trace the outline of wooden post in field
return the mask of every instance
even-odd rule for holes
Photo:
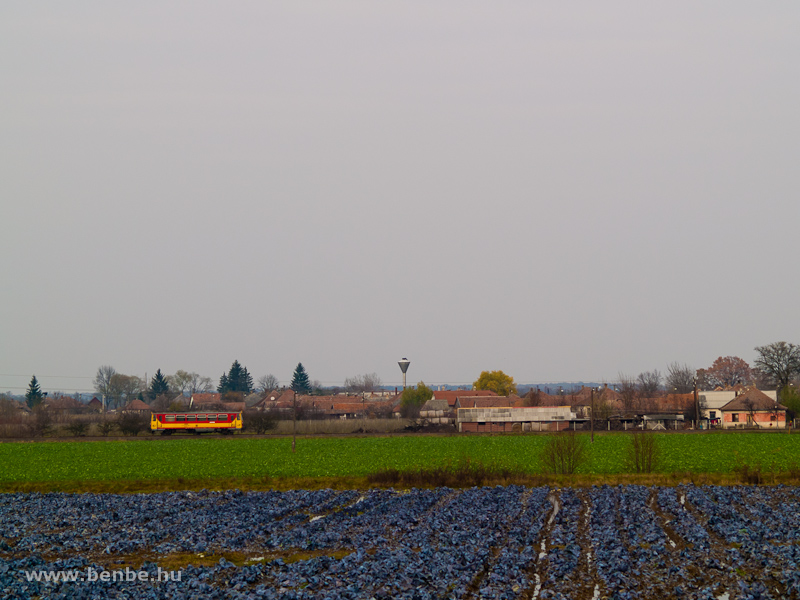
[[[295,453],[296,441],[296,397],[297,395],[296,390],[293,390],[293,431],[292,448],[292,452]]]

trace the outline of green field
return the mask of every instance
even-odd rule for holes
[[[190,479],[208,479],[254,477],[306,478],[313,477],[363,477],[383,469],[411,470],[458,463],[464,459],[532,474],[541,473],[539,453],[549,437],[538,435],[489,436],[318,437],[297,439],[297,454],[291,453],[291,438],[234,438],[133,439],[128,441],[0,443],[0,483]],[[657,434],[663,458],[659,471],[666,473],[729,473],[742,464],[774,471],[797,469],[800,462],[800,435],[737,432],[725,434]],[[588,444],[589,459],[579,473],[598,475],[612,475],[626,473],[625,458],[630,436],[625,434],[597,434],[594,445]]]

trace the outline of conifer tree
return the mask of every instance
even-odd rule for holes
[[[42,402],[43,396],[36,376],[34,375],[31,380],[28,390],[25,395],[27,406],[32,409]]]
[[[229,391],[228,386],[228,379],[227,374],[223,372],[222,376],[220,378],[219,383],[217,388],[217,392],[223,394]]]
[[[302,363],[299,362],[294,372],[291,384],[291,389],[297,393],[308,394],[311,392],[311,386],[308,375],[303,367]]]
[[[155,400],[160,395],[167,394],[169,391],[169,386],[166,378],[159,369],[158,369],[151,381],[150,389],[148,393],[149,400]]]
[[[239,363],[238,360],[235,360],[228,373],[221,376],[219,385],[217,391],[223,394],[229,392],[240,392],[244,394],[249,394],[253,388],[253,379],[246,368]]]

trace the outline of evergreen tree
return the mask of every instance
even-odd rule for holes
[[[239,383],[240,387],[240,391],[246,394],[250,394],[253,390],[253,377],[248,371],[246,367],[242,367],[242,376]]]
[[[159,368],[152,379],[148,396],[150,400],[155,400],[160,395],[167,394],[169,391],[169,386],[165,376],[161,372]]]
[[[34,375],[29,385],[28,390],[25,395],[27,406],[32,409],[42,402],[43,396],[36,376]]]
[[[308,394],[311,392],[311,386],[308,375],[303,367],[302,363],[299,362],[294,372],[291,384],[291,389],[297,393]]]
[[[240,392],[244,394],[249,394],[253,388],[253,379],[246,368],[241,365],[236,359],[227,374],[223,374],[220,379],[220,383],[217,389],[222,394],[229,392]]]
[[[217,390],[221,395],[229,391],[228,386],[228,378],[226,373],[223,373],[220,378]]]

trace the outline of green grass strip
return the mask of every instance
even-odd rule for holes
[[[412,470],[470,461],[531,474],[541,473],[539,456],[548,436],[539,435],[457,436],[421,436],[329,437],[297,438],[297,453],[291,453],[291,438],[143,438],[119,441],[0,443],[0,482],[97,481],[151,480],[260,477],[306,478],[311,477],[362,477],[386,469]],[[735,432],[731,433],[657,434],[662,454],[661,472],[730,473],[739,465],[746,464],[776,471],[797,469],[800,458],[800,434]],[[627,472],[625,462],[630,436],[625,434],[596,434],[594,444],[589,444],[588,434],[583,436],[588,449],[588,462],[577,472],[590,475],[618,474]]]

